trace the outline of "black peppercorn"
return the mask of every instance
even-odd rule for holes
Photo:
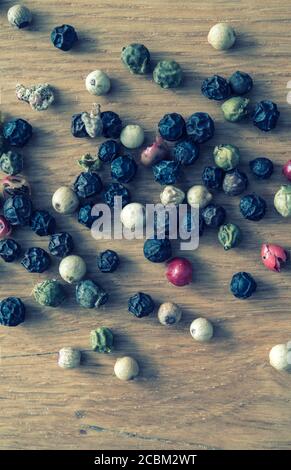
[[[32,136],[32,126],[28,122],[23,119],[16,119],[6,122],[3,126],[3,130],[2,130],[4,137],[10,146],[14,146],[23,147],[29,141]]]
[[[235,169],[226,173],[223,182],[223,191],[228,195],[232,196],[236,196],[240,194],[247,188],[248,184],[248,179],[246,175],[246,174],[237,169]]]
[[[145,241],[144,246],[144,250],[143,248],[145,258],[152,262],[157,263],[161,263],[168,260],[172,255],[172,249],[170,240],[168,238],[160,239],[156,238],[152,238]]]
[[[18,325],[23,322],[24,322],[25,318],[25,307],[23,303],[20,298],[14,297],[9,297],[4,299],[0,303],[0,324],[4,326],[14,327]]]
[[[134,43],[122,48],[121,59],[124,65],[128,68],[131,73],[135,74],[139,74],[143,75],[149,72],[150,68],[150,53],[148,49],[142,44]]]
[[[61,258],[65,257],[72,253],[74,246],[73,239],[71,235],[69,233],[65,232],[59,232],[61,233],[56,233],[51,236],[48,248],[51,255]]]
[[[195,218],[191,212],[192,211],[187,209],[187,211],[183,218],[182,224],[184,232],[190,233],[194,231],[195,227]],[[201,212],[199,212],[199,236],[202,236],[205,226],[204,220],[202,216]]]
[[[69,51],[74,45],[78,40],[78,37],[76,32],[73,26],[65,24],[64,25],[55,27],[51,33],[51,40],[54,46],[59,49],[65,51]]]
[[[128,303],[128,311],[138,318],[141,318],[147,316],[151,313],[152,313],[155,307],[154,303],[151,297],[147,294],[140,292],[139,292],[129,298]]]
[[[32,215],[30,221],[30,226],[35,233],[40,236],[45,236],[50,235],[54,233],[56,228],[56,223],[55,219],[48,211],[44,210],[37,210],[32,213]]]
[[[250,75],[244,72],[237,71],[229,78],[229,82],[232,92],[237,95],[242,95],[249,92],[252,89],[253,85],[253,81]]]
[[[230,285],[230,289],[234,296],[240,299],[246,299],[248,298],[256,291],[257,285],[254,279],[249,273],[245,272],[237,272],[232,278]]]
[[[180,114],[176,113],[169,113],[164,115],[164,117],[159,121],[158,126],[159,132],[163,139],[170,141],[176,141],[180,139],[185,133],[185,120]]]
[[[107,163],[111,163],[118,155],[120,147],[118,143],[114,140],[107,140],[100,145],[98,152],[98,156],[101,161]]]
[[[199,155],[199,145],[196,143],[190,138],[188,138],[177,143],[174,148],[173,153],[174,160],[178,163],[179,163],[186,166],[191,165],[198,159]]]
[[[249,165],[250,169],[255,176],[260,179],[268,179],[272,175],[274,168],[274,166],[271,160],[267,158],[263,157],[259,157],[249,162]]]
[[[186,127],[187,135],[193,139],[197,143],[202,143],[207,141],[213,137],[215,129],[213,120],[207,113],[201,112],[192,114],[187,120],[186,123]]]
[[[113,209],[114,205],[114,198],[116,197],[120,197],[122,198],[121,203],[122,207],[123,207],[128,204],[131,200],[131,196],[129,191],[125,186],[120,183],[110,183],[106,188],[103,194],[103,199],[106,204]]]
[[[263,100],[255,105],[255,107],[252,113],[252,118],[254,125],[263,131],[267,132],[275,128],[280,114],[276,104],[269,100]]]
[[[174,161],[163,160],[158,163],[152,167],[155,181],[159,182],[162,185],[168,185],[175,184],[179,175],[180,169],[180,164]]]
[[[9,151],[7,152],[2,154],[0,158],[0,169],[5,173],[12,176],[19,174],[23,169],[23,156],[20,154],[15,152]]]
[[[257,221],[261,220],[264,216],[266,212],[267,205],[265,200],[259,196],[255,194],[250,194],[243,197],[240,202],[240,210],[243,217],[249,220],[253,221]]]
[[[212,167],[208,166],[204,168],[202,175],[202,180],[204,185],[209,189],[217,189],[215,190],[221,189],[223,180],[225,173],[223,169],[218,167]]]
[[[0,240],[0,257],[6,262],[12,262],[16,260],[20,255],[21,251],[21,247],[19,243],[18,244],[15,240],[7,238],[9,239]]]
[[[209,205],[202,209],[202,215],[205,225],[212,228],[216,228],[223,224],[225,220],[226,216],[226,212],[224,208],[220,206],[213,204],[209,204]]]
[[[74,183],[73,189],[79,198],[87,198],[95,196],[101,192],[103,186],[100,176],[95,172],[82,172],[77,178]]]
[[[111,273],[115,271],[119,265],[120,261],[118,255],[115,251],[111,250],[107,250],[105,251],[100,253],[97,258],[97,265],[100,271],[104,273]]]
[[[27,249],[22,260],[21,263],[29,272],[34,273],[41,273],[45,271],[50,267],[51,263],[50,257],[46,251],[41,248],[37,247],[34,247]]]
[[[103,214],[101,210],[98,215],[92,215],[92,209],[96,203],[92,202],[88,202],[80,207],[78,213],[78,222],[88,228],[91,228],[95,220],[99,219]]]
[[[203,81],[201,87],[201,91],[203,95],[209,99],[214,100],[221,100],[226,99],[230,96],[231,90],[228,81],[224,78],[218,75],[213,76],[208,78]]]
[[[4,215],[11,225],[22,225],[20,226],[28,225],[30,220],[32,209],[32,205],[31,201],[29,197],[23,194],[17,194],[8,198],[7,198],[5,202],[3,207]]]
[[[131,181],[134,177],[137,171],[137,165],[134,159],[130,156],[125,155],[118,157],[112,161],[111,166],[111,176],[119,182],[122,183],[127,183]]]
[[[110,111],[106,111],[101,113],[101,118],[103,126],[103,136],[106,138],[112,138],[114,139],[119,138],[122,128],[122,122],[119,116],[114,112]]]
[[[82,119],[82,113],[77,113],[72,116],[71,125],[71,132],[74,137],[79,138],[83,138],[88,137],[88,134],[86,130],[85,124]]]

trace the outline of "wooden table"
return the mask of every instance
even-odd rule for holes
[[[41,275],[28,275],[19,263],[1,263],[1,297],[20,295],[27,307],[27,322],[16,328],[1,328],[1,449],[19,449],[290,449],[291,391],[291,375],[276,372],[268,365],[268,351],[274,345],[291,338],[290,295],[291,273],[289,268],[280,275],[267,271],[259,260],[261,242],[274,242],[290,248],[290,221],[282,219],[273,208],[273,195],[282,183],[281,165],[290,158],[290,107],[287,102],[287,83],[291,78],[291,13],[289,0],[245,1],[187,1],[161,0],[61,1],[26,1],[35,16],[32,30],[15,30],[7,24],[6,13],[13,2],[2,1],[0,6],[1,28],[0,76],[2,111],[6,117],[23,117],[33,124],[34,138],[23,151],[25,155],[25,173],[31,182],[36,207],[51,210],[50,200],[53,192],[61,185],[71,184],[79,171],[76,161],[84,152],[95,152],[98,142],[73,138],[69,132],[71,114],[89,109],[93,100],[84,87],[85,76],[97,67],[106,71],[112,79],[112,93],[99,99],[103,108],[119,112],[125,123],[138,123],[145,127],[148,142],[152,141],[158,120],[167,112],[177,111],[187,116],[196,111],[208,111],[216,121],[216,137],[203,146],[200,159],[182,178],[181,187],[185,189],[200,181],[202,168],[211,163],[214,144],[231,143],[241,148],[243,169],[249,173],[249,192],[255,191],[268,200],[267,216],[259,224],[242,220],[238,208],[239,198],[218,194],[214,199],[225,206],[229,220],[239,223],[244,233],[244,240],[239,249],[225,253],[218,242],[216,232],[210,230],[203,236],[199,249],[186,255],[193,262],[195,273],[194,283],[186,288],[174,288],[165,281],[164,265],[153,265],[143,259],[142,241],[94,241],[88,230],[79,225],[74,216],[56,216],[59,229],[68,231],[74,236],[76,251],[88,261],[88,275],[106,287],[110,294],[110,302],[99,311],[80,309],[75,303],[72,287],[70,301],[59,309],[39,308],[30,295],[34,282],[59,275],[56,259],[50,271]],[[280,125],[274,132],[262,133],[249,122],[237,125],[224,122],[217,102],[211,102],[200,94],[201,79],[216,73],[227,77],[238,69],[248,72],[254,77],[255,86],[251,96],[253,102],[266,98],[277,102],[281,111]],[[185,72],[184,86],[174,91],[161,90],[151,79],[129,75],[120,62],[120,49],[129,42],[140,42],[147,45],[155,62],[161,59],[177,59]],[[144,291],[152,295],[157,304],[167,300],[176,301],[183,309],[183,320],[177,328],[166,328],[159,324],[155,315],[140,320],[127,314],[127,298],[137,291]],[[18,82],[28,85],[46,81],[56,88],[57,103],[46,112],[38,113],[16,100],[14,90]],[[207,44],[207,32],[212,25],[221,20],[230,21],[238,33],[237,47],[225,53],[216,51]],[[150,171],[140,167],[137,179],[129,185],[135,202],[158,202],[161,188],[154,182]],[[236,301],[228,291],[232,274],[241,270],[252,272],[258,284],[258,291],[250,301]],[[52,27],[66,22],[75,25],[81,41],[74,51],[64,53],[53,48],[49,38]],[[89,351],[89,330],[101,325],[111,327],[116,336],[116,349],[112,355],[103,355]],[[116,358],[127,354],[135,356],[141,365],[140,379],[130,383],[120,382],[112,373]],[[195,343],[189,333],[189,324],[196,316],[205,316],[215,324],[215,337],[210,344]],[[275,172],[270,181],[256,182],[248,171],[248,161],[263,154],[275,162]],[[67,344],[84,350],[82,367],[65,372],[57,366],[57,351]],[[116,249],[122,258],[121,266],[116,273],[103,275],[96,270],[96,254],[106,248]],[[13,233],[25,249],[31,246],[47,247],[48,239],[35,236],[27,228]],[[110,180],[108,168],[104,168],[102,175],[105,182]]]

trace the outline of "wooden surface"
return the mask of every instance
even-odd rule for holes
[[[138,123],[145,127],[148,143],[153,139],[156,124],[165,112],[177,111],[187,116],[196,111],[208,111],[216,121],[216,137],[203,146],[200,160],[182,178],[180,186],[185,189],[200,181],[202,168],[213,161],[211,156],[214,144],[231,143],[242,149],[242,169],[248,170],[248,160],[264,154],[275,162],[275,174],[269,182],[256,182],[250,175],[250,189],[266,198],[269,206],[266,217],[259,223],[242,221],[238,208],[239,199],[218,195],[216,199],[226,207],[229,220],[240,223],[245,239],[239,249],[224,253],[217,241],[215,232],[209,231],[203,236],[199,250],[187,255],[193,262],[195,273],[193,284],[186,288],[173,288],[164,279],[164,266],[144,262],[141,242],[98,242],[71,216],[57,216],[58,229],[70,231],[74,238],[77,252],[87,260],[90,277],[99,281],[110,293],[110,302],[100,311],[80,310],[74,302],[72,289],[69,303],[58,309],[41,308],[31,299],[30,292],[36,281],[57,275],[57,261],[44,275],[28,275],[19,263],[0,264],[1,298],[13,295],[21,296],[27,306],[27,322],[16,328],[1,328],[1,393],[0,448],[5,449],[275,449],[290,449],[291,391],[291,375],[275,372],[268,364],[268,353],[271,346],[291,339],[290,304],[291,268],[279,275],[266,271],[260,261],[261,242],[274,242],[290,248],[290,222],[277,215],[272,204],[273,194],[282,182],[281,166],[290,156],[290,108],[286,100],[286,85],[291,76],[290,46],[291,42],[291,12],[289,0],[245,1],[185,1],[161,0],[61,1],[26,1],[35,16],[32,30],[17,31],[8,25],[5,14],[12,2],[2,1],[0,7],[0,76],[2,111],[7,116],[22,117],[30,121],[34,129],[33,141],[24,149],[26,166],[25,173],[32,184],[34,205],[50,210],[51,195],[61,185],[70,184],[78,173],[76,159],[89,150],[94,152],[98,142],[74,139],[70,134],[70,118],[73,113],[89,109],[93,100],[84,88],[84,77],[95,68],[103,69],[112,77],[113,89],[109,95],[100,99],[103,109],[118,111],[125,123]],[[281,111],[280,125],[274,132],[263,134],[248,122],[237,125],[223,122],[218,103],[209,101],[199,94],[202,79],[215,73],[228,76],[237,69],[249,72],[255,79],[252,102],[266,98],[277,102]],[[150,78],[132,76],[123,67],[119,59],[121,47],[131,42],[147,44],[155,61],[168,58],[176,59],[186,72],[184,86],[176,91],[162,91]],[[127,313],[127,298],[138,290],[150,293],[157,303],[169,300],[179,303],[184,310],[183,320],[177,328],[168,329],[159,324],[155,315],[137,320]],[[27,84],[48,81],[57,91],[57,103],[45,113],[34,112],[24,103],[17,102],[13,92],[17,82]],[[225,53],[215,51],[206,42],[209,27],[221,20],[230,21],[238,32],[237,47]],[[70,53],[62,53],[51,46],[49,36],[53,27],[66,22],[75,25],[80,37],[80,45]],[[229,292],[229,282],[233,273],[241,270],[250,271],[258,282],[258,291],[250,301],[236,301]],[[88,331],[101,324],[112,328],[117,338],[116,351],[111,355],[102,355],[89,351]],[[150,171],[140,168],[136,181],[129,185],[134,200],[143,202],[159,201],[160,186],[154,182]],[[116,357],[131,353],[141,364],[141,378],[131,383],[119,382],[112,373]],[[189,335],[189,324],[196,316],[205,316],[215,323],[215,337],[210,344],[196,344]],[[82,368],[66,372],[57,366],[57,351],[67,344],[84,350]],[[103,275],[97,272],[95,255],[106,247],[116,249],[122,258],[121,268],[113,274]],[[15,236],[26,249],[32,245],[47,248],[47,239],[39,238],[27,230],[15,230]],[[110,181],[107,167],[102,173],[104,181]]]

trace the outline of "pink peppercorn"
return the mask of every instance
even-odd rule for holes
[[[11,225],[10,224],[3,215],[0,215],[0,239],[4,238],[10,235],[12,231]]]
[[[288,180],[289,181],[291,181],[291,160],[289,160],[289,161],[284,164],[286,165],[284,165],[282,170],[283,174]]]
[[[285,263],[287,260],[287,254],[286,252],[281,246],[272,244],[263,244],[261,250],[261,255],[263,264],[265,265],[267,269],[272,270],[270,271],[280,272],[281,267],[281,263]]]
[[[171,260],[167,265],[166,276],[169,282],[176,286],[183,286],[187,285],[192,282],[193,270],[192,265],[187,259],[183,258],[176,257]]]
[[[155,141],[152,145],[147,147],[141,154],[141,163],[145,166],[150,166],[154,165],[162,160],[166,160],[169,156],[169,148],[165,141],[159,136],[157,136]]]

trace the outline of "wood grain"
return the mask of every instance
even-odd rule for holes
[[[290,47],[291,35],[291,13],[289,0],[232,1],[116,0],[87,1],[27,0],[25,4],[33,10],[34,24],[30,31],[13,30],[7,23],[6,12],[13,2],[2,1],[0,7],[0,76],[2,111],[6,116],[20,116],[30,121],[35,131],[32,142],[24,149],[27,175],[32,184],[34,201],[38,207],[50,209],[51,194],[61,185],[69,184],[79,172],[75,160],[83,153],[95,150],[97,142],[75,139],[69,134],[70,118],[73,113],[89,109],[92,101],[84,86],[84,79],[91,70],[102,68],[112,77],[113,91],[101,100],[102,107],[119,112],[125,123],[134,122],[145,127],[148,143],[153,138],[156,124],[165,112],[177,111],[186,116],[196,111],[208,111],[216,121],[216,137],[203,147],[199,162],[184,175],[181,181],[182,189],[199,182],[202,168],[211,162],[213,146],[219,143],[233,143],[241,149],[244,170],[248,171],[248,160],[261,155],[269,156],[275,163],[275,174],[269,182],[257,182],[250,176],[250,189],[266,198],[269,206],[265,219],[258,223],[242,221],[238,208],[239,199],[218,195],[216,199],[226,207],[229,219],[239,223],[244,233],[244,241],[239,249],[225,254],[217,242],[216,233],[210,231],[202,238],[199,250],[189,254],[195,269],[195,281],[190,287],[180,289],[169,286],[164,277],[164,266],[154,266],[144,261],[141,241],[97,242],[71,217],[57,216],[58,228],[71,232],[76,243],[76,251],[87,259],[90,277],[95,278],[110,291],[110,302],[99,312],[79,310],[73,300],[59,309],[39,308],[29,294],[36,280],[57,276],[57,261],[45,275],[27,275],[19,264],[0,264],[1,298],[18,294],[27,305],[28,318],[24,325],[14,329],[1,329],[1,400],[0,447],[7,449],[290,449],[291,392],[289,375],[275,372],[268,364],[268,351],[273,345],[291,339],[290,304],[291,268],[279,275],[266,271],[260,262],[259,249],[262,242],[271,241],[290,248],[290,221],[281,219],[272,207],[273,194],[282,182],[281,166],[290,156],[290,108],[286,101],[288,81],[291,77]],[[200,93],[200,80],[215,73],[228,76],[237,69],[249,72],[255,79],[252,101],[269,98],[278,103],[281,113],[280,125],[274,132],[263,134],[249,123],[234,125],[223,121],[218,104],[204,99]],[[121,47],[130,42],[140,42],[147,45],[155,61],[165,58],[177,59],[185,71],[184,87],[175,91],[162,91],[149,78],[131,76],[123,67],[119,59]],[[170,299],[180,304],[184,312],[183,320],[177,329],[167,329],[158,323],[155,315],[141,320],[132,318],[127,312],[127,297],[138,290],[150,293],[157,303]],[[57,104],[45,113],[37,113],[15,99],[14,90],[16,83],[31,84],[48,81],[57,90]],[[222,20],[231,22],[239,34],[236,48],[225,53],[216,52],[207,44],[206,37],[210,26]],[[116,351],[109,357],[88,351],[89,330],[99,325],[108,325],[118,337]],[[250,301],[236,301],[229,293],[228,286],[232,274],[240,270],[251,271],[258,283],[258,292]],[[74,24],[80,36],[80,46],[66,54],[53,48],[49,40],[51,28],[65,22]],[[158,201],[160,189],[154,182],[150,171],[140,168],[137,179],[130,186],[134,200],[142,202]],[[116,357],[131,353],[141,363],[141,377],[132,383],[120,383],[112,374]],[[197,316],[205,316],[215,323],[215,339],[208,345],[194,343],[188,332],[190,322]],[[57,351],[65,345],[79,346],[84,352],[83,366],[78,370],[64,371],[57,367]],[[116,249],[123,260],[120,268],[115,274],[101,275],[96,271],[95,254],[106,247]],[[24,249],[33,245],[47,247],[47,239],[38,238],[28,229],[14,232]],[[103,180],[109,181],[108,169],[103,169]]]

